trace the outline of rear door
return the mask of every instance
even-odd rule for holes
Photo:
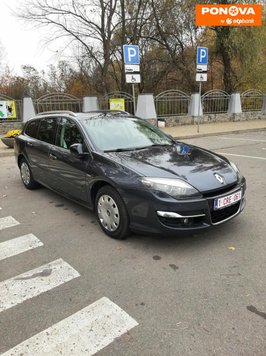
[[[37,137],[28,137],[25,149],[27,158],[32,168],[33,175],[36,180],[45,185],[50,185],[51,177],[51,169],[53,168],[50,164],[49,156],[48,156],[50,148],[54,143],[56,130],[57,118],[52,118],[44,117],[36,120],[36,124],[39,122],[38,126],[38,130],[32,135]],[[26,130],[25,134],[31,134],[31,130]],[[35,130],[33,123],[32,125],[32,130]]]
[[[23,147],[22,149],[22,145],[20,149],[22,151],[30,166],[33,174],[34,178],[36,178],[37,172],[38,159],[37,148],[39,141],[37,140],[38,130],[39,125],[40,121],[39,119],[35,119],[37,120],[32,120],[26,125],[23,137]]]

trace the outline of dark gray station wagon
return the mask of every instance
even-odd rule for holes
[[[26,123],[22,133],[16,137],[15,152],[23,184],[30,190],[42,185],[95,211],[102,230],[109,236],[119,239],[125,238],[131,231],[166,235],[203,229],[226,222],[239,214],[245,206],[246,181],[234,163],[219,155],[201,148],[178,142],[144,120],[138,118],[123,112],[105,111],[83,113],[61,112],[41,113]]]

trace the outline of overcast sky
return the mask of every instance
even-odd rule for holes
[[[11,70],[17,74],[21,74],[20,69],[22,65],[30,65],[36,68],[37,70],[46,69],[49,64],[55,64],[58,59],[58,54],[56,52],[55,45],[44,45],[44,41],[46,34],[44,29],[32,28],[30,24],[25,24],[23,21],[19,20],[12,14],[12,10],[16,10],[19,5],[23,4],[24,0],[1,0],[1,20],[0,41],[4,49],[4,55],[2,55],[1,61],[8,65]]]

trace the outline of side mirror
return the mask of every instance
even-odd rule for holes
[[[69,148],[70,149],[70,153],[71,153],[76,156],[80,158],[82,158],[88,154],[83,151],[83,144],[79,143],[74,143],[76,144],[72,144]]]

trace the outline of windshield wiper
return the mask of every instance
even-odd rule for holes
[[[133,151],[138,149],[142,149],[143,148],[132,147],[130,148],[121,148],[113,149],[105,150],[103,151],[107,153],[110,152],[120,152]]]
[[[173,146],[174,143],[164,143],[166,144],[160,143],[155,143],[149,146],[147,146],[147,148],[150,147],[160,147]]]
[[[167,144],[161,144],[157,143],[159,144],[153,144],[146,146],[137,147],[121,148],[106,150],[103,151],[106,152],[118,152],[135,151],[145,149],[147,149],[151,147],[161,147],[170,146],[174,145],[169,143]]]

